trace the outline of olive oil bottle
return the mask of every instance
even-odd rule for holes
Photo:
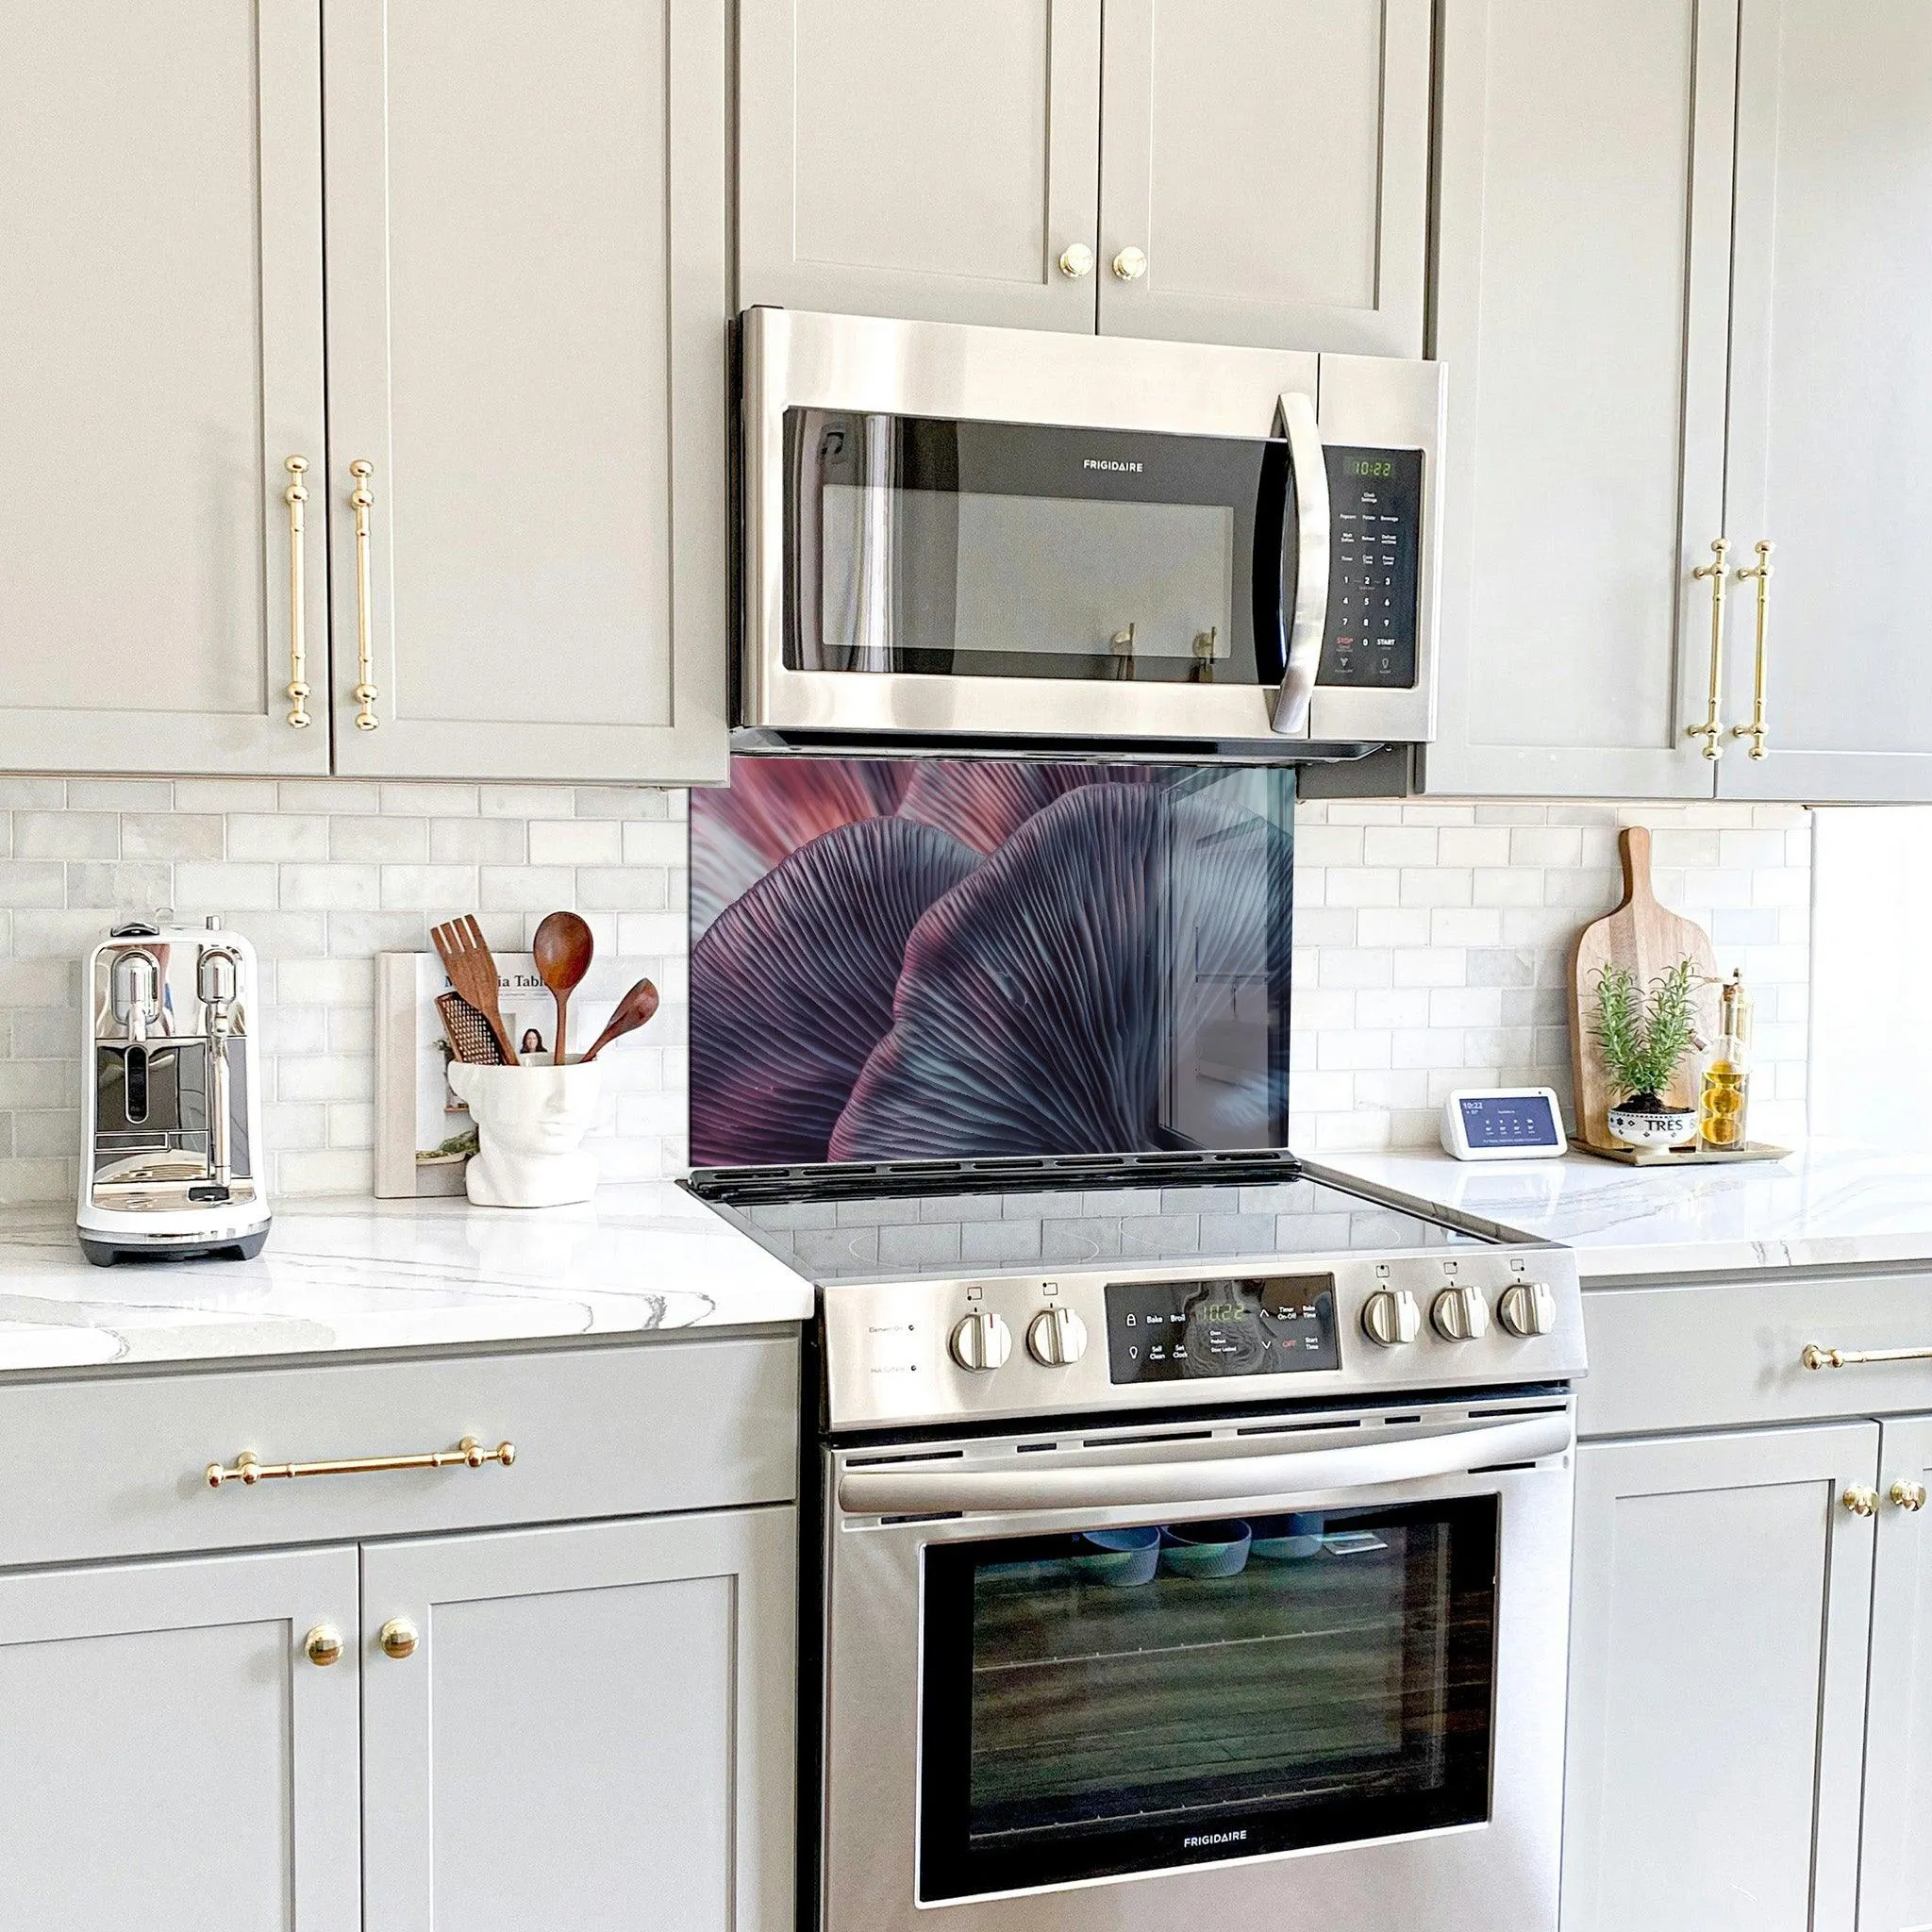
[[[1751,1045],[1754,1019],[1753,1001],[1743,989],[1740,969],[1721,989],[1721,1032],[1703,1076],[1699,1111],[1700,1141],[1704,1147],[1719,1151],[1739,1150],[1748,1144],[1748,1109]]]

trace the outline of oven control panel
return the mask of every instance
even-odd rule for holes
[[[1333,1274],[1273,1274],[1179,1280],[1107,1282],[1104,1289],[1110,1381],[1116,1384],[1191,1381],[1260,1374],[1303,1374],[1341,1368]]]
[[[1131,1263],[938,1279],[825,1285],[821,1291],[828,1426],[837,1429],[935,1424],[973,1418],[1023,1418],[1358,1393],[1385,1396],[1421,1391],[1572,1379],[1587,1367],[1575,1258],[1566,1250],[1473,1246],[1449,1252],[1296,1257],[1274,1267],[1251,1259],[1211,1274],[1198,1262],[1136,1269]]]
[[[1423,508],[1423,451],[1414,449],[1330,446],[1326,450],[1331,512],[1330,579],[1326,625],[1317,681],[1319,685],[1409,689],[1417,682],[1418,596]]]

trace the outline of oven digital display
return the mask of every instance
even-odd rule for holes
[[[1117,1385],[1335,1370],[1341,1367],[1332,1274],[1109,1283],[1105,1289],[1110,1380]]]

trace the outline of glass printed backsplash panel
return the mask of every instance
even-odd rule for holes
[[[691,794],[691,1162],[700,1167],[1286,1146],[1294,780],[1287,768],[1007,761],[758,758],[734,759],[730,788]]]

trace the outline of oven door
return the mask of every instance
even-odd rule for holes
[[[827,1932],[910,1925],[920,1908],[943,1907],[986,1931],[1154,1932],[1191,1923],[1328,1932],[1400,1924],[1409,1932],[1542,1932],[1556,1924],[1572,1477],[1570,1414],[1562,1402],[1497,1412],[1468,1404],[1387,1416],[1257,1417],[960,1445],[835,1453],[829,1459],[824,1904]]]
[[[1421,634],[1431,422],[1410,438],[1409,391],[1440,393],[1431,365],[1339,358],[1332,427],[1316,410],[1327,360],[1305,352],[1240,350],[756,310],[742,318],[745,619],[737,708],[739,723],[799,734],[1271,743],[1320,736],[1322,686],[1382,704],[1336,716],[1377,738],[1413,736],[1428,707]],[[1374,446],[1353,446],[1348,423],[1374,426]]]

